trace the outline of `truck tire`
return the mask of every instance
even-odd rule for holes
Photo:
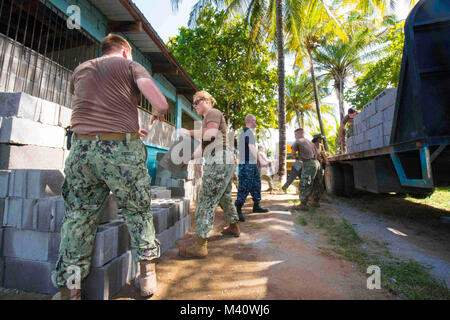
[[[342,165],[344,180],[344,188],[343,195],[347,197],[350,197],[354,196],[355,192],[354,178],[353,173],[353,167],[350,165]]]
[[[434,191],[434,188],[433,190],[421,191],[408,192],[407,195],[408,195],[413,198],[418,199],[424,199],[432,195]]]
[[[325,186],[328,193],[338,196],[344,195],[344,188],[345,184],[343,171],[340,165],[336,163],[327,163],[325,170]]]

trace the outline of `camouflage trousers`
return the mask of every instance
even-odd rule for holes
[[[314,200],[319,201],[322,192],[323,180],[323,175],[321,169],[321,163],[317,160],[311,160],[303,162],[303,167],[300,180],[300,193],[299,197],[301,202],[307,204],[309,196],[312,196]]]
[[[218,163],[211,161],[212,156],[205,159],[205,163],[202,180],[202,185],[197,199],[195,215],[196,225],[196,232],[199,237],[204,238],[208,238],[212,233],[215,214],[215,210],[219,204],[222,209],[227,223],[231,224],[239,221],[236,209],[233,203],[231,191],[232,189],[232,180],[235,169],[233,154],[229,151],[223,151],[224,157],[231,156],[231,160],[226,163],[218,161]]]
[[[65,206],[65,212],[61,232],[61,240],[56,268],[52,275],[52,280],[57,287],[66,286],[68,278],[73,278],[73,271],[75,267],[80,272],[81,280],[85,278],[89,272],[94,243],[100,216],[100,209],[109,192],[113,193],[125,219],[130,235],[130,243],[132,256],[135,261],[150,260],[160,256],[160,244],[156,238],[151,209],[151,180],[146,165],[147,152],[141,140],[119,141],[102,141],[74,140],[70,154],[65,163],[65,179],[62,190]]]

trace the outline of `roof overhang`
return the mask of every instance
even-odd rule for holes
[[[152,63],[152,74],[158,73],[163,75],[176,89],[178,94],[184,95],[188,100],[192,102],[192,96],[198,89],[194,82],[175,58],[143,14],[131,0],[90,0],[109,21],[109,25],[110,31],[122,32]]]

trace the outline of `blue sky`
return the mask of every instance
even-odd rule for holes
[[[177,13],[172,11],[171,2],[170,0],[132,0],[138,7],[166,44],[169,38],[175,36],[178,32],[178,27],[187,26],[187,24],[192,6],[198,1],[196,0],[183,0]]]

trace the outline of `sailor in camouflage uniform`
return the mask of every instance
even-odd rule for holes
[[[232,200],[231,192],[233,175],[235,171],[235,162],[233,152],[228,149],[226,138],[227,125],[222,113],[213,107],[217,101],[206,91],[199,91],[194,96],[194,106],[198,114],[203,116],[202,129],[202,154],[205,159],[202,181],[202,185],[197,199],[195,215],[196,233],[192,245],[181,247],[179,250],[179,256],[194,258],[203,258],[207,256],[207,241],[212,232],[215,215],[215,210],[218,205],[221,207],[224,213],[225,219],[229,226],[222,231],[222,234],[239,237],[240,231],[238,224],[238,216]],[[180,134],[195,136],[199,133],[194,130],[188,130],[181,128]]]
[[[320,207],[319,202],[321,194],[320,176],[319,172],[321,165],[318,159],[318,155],[316,147],[312,142],[304,138],[304,132],[302,128],[296,129],[296,134],[300,136],[297,140],[298,150],[300,155],[299,156],[303,163],[302,173],[301,173],[299,190],[300,188],[299,196],[301,204],[298,208],[302,210],[309,210],[307,205],[309,197],[312,196],[313,202],[310,204],[315,207]]]
[[[76,300],[81,298],[81,288],[77,286],[88,276],[91,263],[91,257],[100,216],[100,209],[111,190],[126,221],[130,237],[130,243],[133,260],[140,263],[140,272],[139,283],[142,296],[151,296],[156,290],[156,275],[154,259],[160,256],[160,245],[155,236],[151,208],[151,180],[146,165],[147,154],[146,149],[140,137],[145,135],[145,129],[140,130],[138,121],[137,106],[140,91],[150,101],[156,113],[152,120],[159,117],[160,121],[168,107],[165,98],[156,86],[145,68],[132,60],[130,45],[122,37],[110,34],[102,41],[101,48],[103,56],[83,63],[76,68],[72,76],[71,90],[74,95],[73,110],[70,128],[74,131],[72,148],[65,164],[65,179],[62,190],[65,206],[65,212],[61,232],[61,240],[56,268],[52,275],[52,282],[60,289],[53,299]]]

